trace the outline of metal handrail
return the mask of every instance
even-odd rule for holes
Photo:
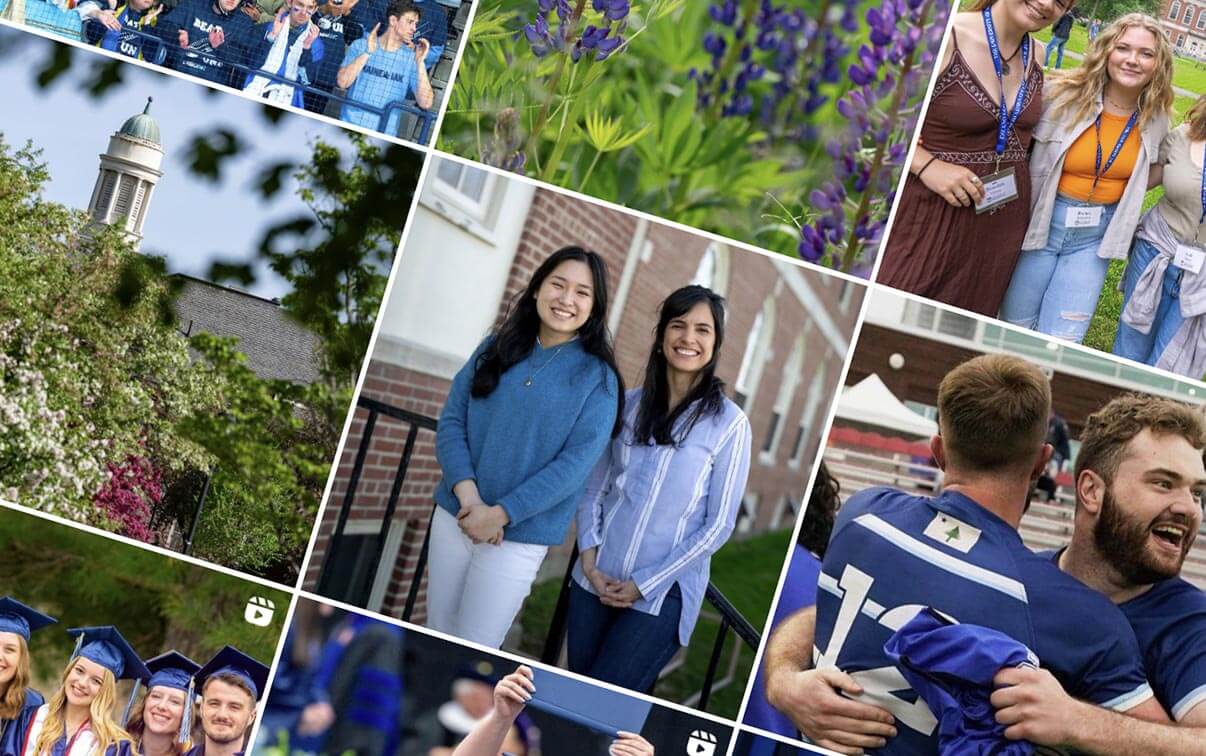
[[[377,572],[383,555],[385,535],[392,520],[419,429],[436,431],[439,425],[436,419],[398,408],[380,401],[362,396],[357,401],[357,406],[368,411],[338,520],[331,538],[317,592],[329,596],[332,559],[339,549],[359,484],[378,417],[384,415],[410,424],[406,442],[382,520],[383,525],[377,536],[371,568],[365,571],[365,585],[359,586],[359,595],[366,595]],[[730,633],[734,634],[753,651],[759,647],[761,638],[758,629],[743,616],[710,580],[704,598],[722,616],[697,706],[701,710],[706,711],[725,644]],[[562,580],[557,602],[540,658],[542,662],[557,666],[566,638],[569,594],[572,580],[572,570],[579,554],[575,542]],[[410,622],[426,569],[431,538],[430,516],[401,617],[403,621]],[[432,504],[431,516],[438,505]]]

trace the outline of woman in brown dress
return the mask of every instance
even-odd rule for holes
[[[1043,47],[1028,34],[1051,24],[1068,10],[1072,0],[1000,0],[976,4],[974,11],[956,14],[941,73],[937,80],[876,280],[880,283],[994,317],[1009,284],[1029,221],[1031,190],[1027,163],[1031,132],[1040,120]],[[1011,200],[978,214],[974,206],[985,197],[986,187]],[[1006,139],[998,141],[1002,98],[1007,105]],[[994,34],[998,55],[994,61],[988,34]],[[1006,176],[1011,168],[1016,197]],[[1026,89],[1019,98],[1024,76]]]

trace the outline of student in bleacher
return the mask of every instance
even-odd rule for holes
[[[412,93],[419,108],[428,109],[432,107],[434,94],[423,62],[431,48],[426,40],[414,38],[421,14],[414,4],[405,0],[393,0],[387,12],[385,31],[377,23],[366,36],[350,45],[337,76],[337,86],[347,89],[349,100],[381,109],[394,102],[402,102]],[[381,114],[348,104],[343,107],[341,114],[342,120],[367,128],[393,135],[398,133],[401,110],[391,111],[383,127]]]
[[[317,25],[324,52],[320,61],[312,61],[307,73],[315,88],[332,93],[337,87],[337,77],[348,46],[364,36],[364,28],[350,16],[359,0],[326,0],[318,9],[312,20]],[[336,112],[328,113],[328,98],[314,92],[305,92],[305,108],[312,112],[338,117],[339,107],[331,107]]]
[[[167,66],[220,85],[231,85],[237,75],[231,64],[238,65],[245,62],[245,54],[254,26],[252,19],[240,11],[240,0],[183,0],[181,4],[161,18],[156,28],[170,50]]]
[[[420,20],[414,38],[427,40],[430,47],[423,64],[429,71],[439,59],[447,40],[447,18],[445,9],[435,0],[412,0],[412,4],[417,8],[420,14]],[[366,30],[378,23],[385,24],[390,0],[357,0],[350,12],[352,18]]]
[[[570,670],[641,692],[649,690],[673,655],[689,642],[707,592],[711,556],[728,541],[740,511],[750,464],[751,432],[748,417],[725,394],[725,383],[715,375],[723,342],[725,321],[724,298],[704,286],[692,285],[675,290],[662,302],[642,387],[628,392],[622,432],[608,446],[591,475],[578,505],[578,545],[581,553],[570,589],[567,645]]]
[[[260,72],[276,75],[271,77],[255,73],[248,73],[244,91],[279,104],[290,104],[303,108],[304,102],[301,90],[280,79],[306,86],[310,84],[306,70],[324,57],[324,47],[319,37],[320,29],[311,19],[316,9],[316,0],[290,0],[275,16],[271,25],[258,25],[250,36],[251,42],[247,54],[249,64],[254,65]]]
[[[87,43],[137,59],[153,58],[159,48],[159,43],[136,32],[152,35],[159,16],[165,7],[156,0],[128,0],[115,8],[102,7],[98,2],[81,3],[81,15],[98,23],[84,22],[82,29],[83,40]]]

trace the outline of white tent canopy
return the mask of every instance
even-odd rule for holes
[[[878,376],[873,373],[855,385],[844,388],[836,410],[837,417],[852,421],[894,430],[916,436],[930,437],[938,432],[936,423],[909,409],[892,393]]]

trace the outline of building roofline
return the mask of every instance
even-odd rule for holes
[[[283,307],[280,299],[275,297],[269,298],[246,290],[238,287],[214,282],[200,277],[185,273],[169,273],[167,277],[174,278],[180,278],[210,286],[211,287],[233,292],[271,304],[277,307]]]

